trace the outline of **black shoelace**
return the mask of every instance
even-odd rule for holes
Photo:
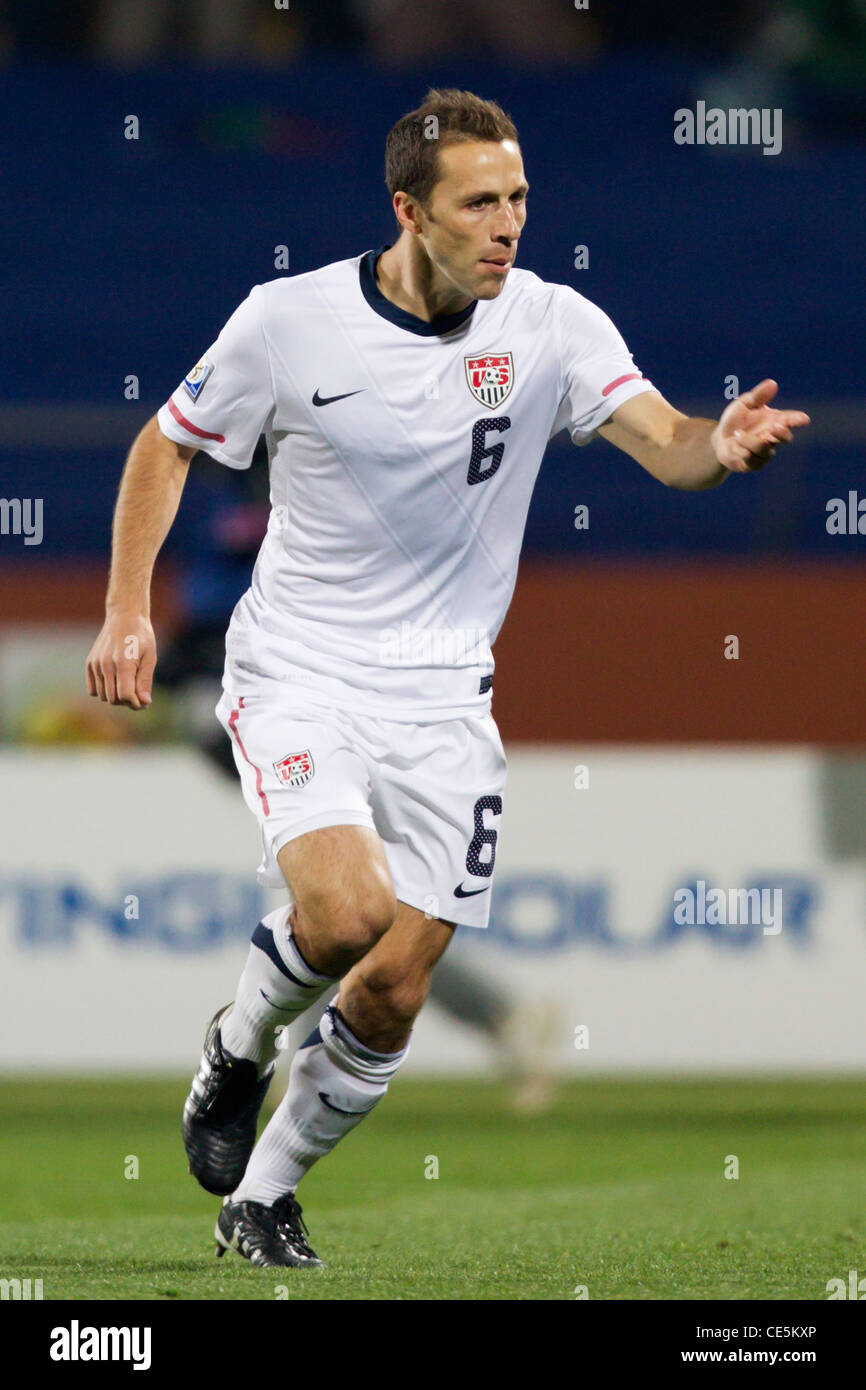
[[[302,1208],[295,1198],[289,1193],[275,1201],[271,1209],[274,1215],[276,1227],[286,1225],[293,1235],[297,1237],[305,1250],[312,1254],[306,1238],[309,1234],[302,1217]]]

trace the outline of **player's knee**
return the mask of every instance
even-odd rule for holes
[[[360,892],[352,895],[342,895],[337,899],[324,895],[314,902],[305,904],[306,914],[317,929],[317,934],[325,935],[333,949],[350,954],[362,954],[370,950],[391,926],[396,916],[397,904],[393,890],[383,884],[374,883]]]
[[[362,949],[369,950],[387,932],[394,922],[397,911],[396,897],[392,889],[384,885],[377,885],[374,889],[368,890],[359,898],[351,915],[359,938],[358,943]]]

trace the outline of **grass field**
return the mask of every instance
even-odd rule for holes
[[[307,1177],[300,1191],[313,1244],[329,1268],[309,1272],[256,1270],[231,1253],[216,1261],[211,1234],[218,1205],[187,1176],[178,1126],[187,1081],[13,1079],[0,1087],[0,1277],[42,1278],[44,1299],[274,1299],[281,1285],[292,1299],[572,1299],[581,1284],[591,1299],[826,1299],[827,1279],[866,1269],[866,1079],[823,1081],[588,1081],[568,1084],[550,1113],[540,1118],[513,1115],[503,1086],[480,1082],[398,1081],[378,1111]],[[739,1179],[723,1177],[728,1154],[739,1159]],[[139,1178],[123,1177],[129,1155],[138,1157]],[[430,1155],[439,1159],[439,1178],[424,1178]]]

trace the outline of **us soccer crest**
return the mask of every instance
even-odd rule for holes
[[[489,353],[479,356],[464,358],[467,382],[474,397],[483,405],[489,408],[494,408],[500,405],[511,392],[514,381],[513,361],[511,352],[505,353]]]
[[[202,358],[194,367],[185,378],[183,384],[188,394],[194,402],[197,399],[209,376],[213,370],[213,364],[206,358]]]
[[[313,760],[309,749],[286,756],[273,764],[275,772],[280,782],[289,787],[296,788],[304,786],[312,779],[315,770]]]

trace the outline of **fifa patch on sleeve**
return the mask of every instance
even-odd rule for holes
[[[208,378],[213,370],[213,364],[204,356],[193,368],[184,379],[183,385],[187,393],[193,401],[197,400]]]

